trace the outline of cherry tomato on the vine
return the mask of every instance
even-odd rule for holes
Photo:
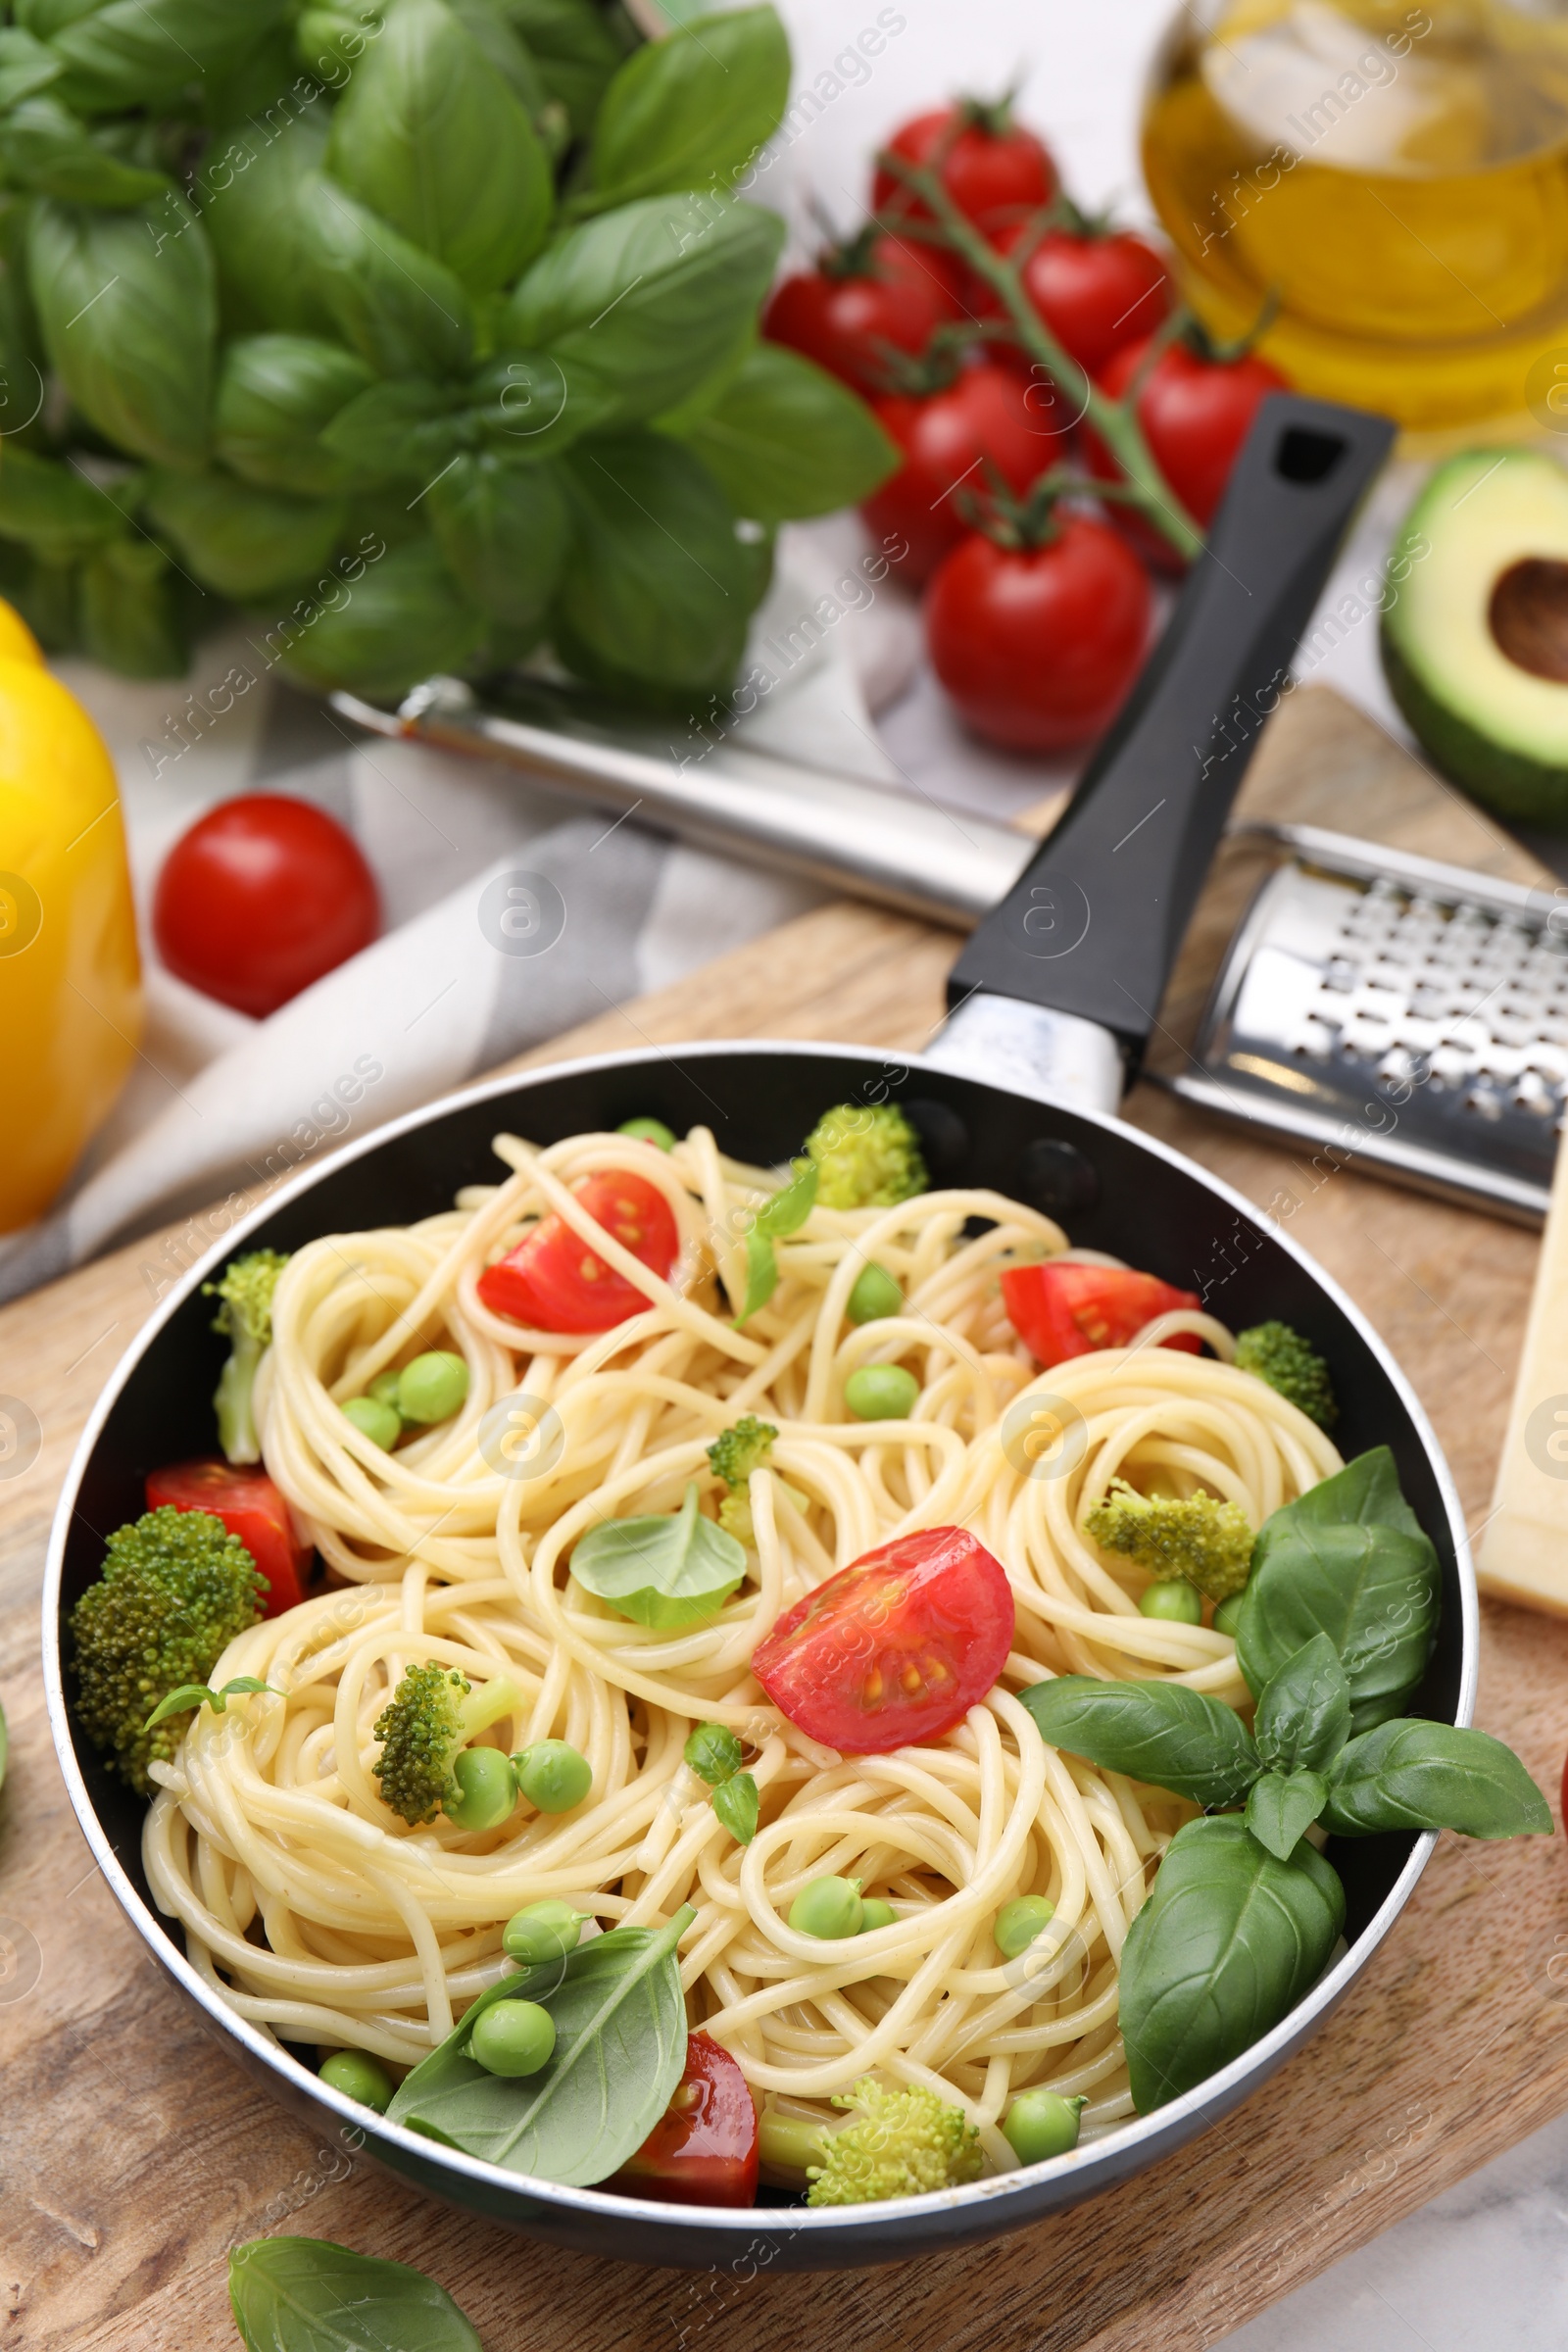
[[[1105,525],[1079,515],[1060,514],[1053,538],[1035,547],[1006,547],[974,532],[947,557],[930,584],[925,601],[925,629],[932,663],[943,686],[974,731],[1017,750],[1046,751],[1069,747],[1097,735],[1116,711],[1141,665],[1150,633],[1152,595],[1147,572],[1124,541]]]
[[[1128,231],[1101,233],[1088,226],[1082,231],[1054,227],[1029,250],[1021,266],[1022,282],[1032,306],[1064,348],[1090,374],[1098,376],[1117,352],[1134,343],[1145,343],[1168,313],[1172,296],[1163,259],[1142,238]],[[1009,258],[1032,233],[1028,222],[1017,222],[996,234],[997,251]],[[1000,297],[977,277],[972,306],[983,318],[1002,316]]]
[[[1008,1268],[1000,1276],[1004,1301],[1010,1320],[1039,1363],[1045,1368],[1086,1353],[1128,1347],[1144,1327],[1164,1313],[1200,1307],[1200,1297],[1139,1270],[1057,1259]],[[1184,1352],[1200,1352],[1201,1342],[1195,1333],[1178,1333],[1161,1344]]]
[[[924,354],[937,328],[964,317],[959,267],[954,258],[938,248],[888,235],[870,235],[823,253],[814,270],[788,276],[774,292],[763,315],[762,331],[771,340],[789,346],[862,393],[875,395],[889,388],[888,348],[917,359]]]
[[[992,467],[1010,491],[1020,494],[1063,456],[1067,439],[1054,420],[1052,388],[1023,378],[1015,367],[974,360],[946,388],[921,396],[893,393],[872,404],[880,423],[905,454],[905,465],[861,508],[866,520],[885,538],[896,533],[907,542],[908,554],[900,560],[899,577],[917,585],[927,580],[940,561],[972,528],[958,505],[962,493],[981,494],[990,486]]]
[[[995,1685],[1013,1642],[1014,1602],[1005,1573],[994,1556],[963,1529],[942,1526],[894,1539],[826,1580],[788,1610],[753,1654],[752,1669],[771,1699],[808,1737],[848,1753],[872,1754],[938,1738],[956,1724]]]
[[[176,977],[237,1010],[263,1018],[375,940],[381,923],[375,881],[355,840],[336,820],[312,803],[279,794],[254,792],[220,803],[197,820],[171,850],[157,882],[152,926],[161,959]]]
[[[956,207],[977,225],[991,234],[1051,201],[1058,184],[1051,153],[1032,132],[1013,123],[1007,104],[961,100],[953,105],[926,113],[901,125],[886,145],[910,165],[933,168]],[[928,209],[894,172],[879,164],[873,186],[873,209],[883,219],[929,219]]]
[[[604,1332],[647,1307],[645,1295],[597,1253],[561,1216],[549,1215],[530,1230],[511,1252],[484,1271],[477,1283],[478,1298],[491,1311],[537,1330],[556,1332]],[[667,1277],[678,1251],[678,1233],[673,1213],[662,1190],[643,1176],[612,1168],[590,1175],[572,1188],[575,1199],[596,1222],[662,1279]]]
[[[263,1603],[266,1617],[277,1617],[304,1597],[312,1547],[298,1542],[284,1497],[271,1479],[261,1469],[234,1466],[215,1457],[183,1461],[149,1473],[144,1484],[147,1509],[163,1507],[209,1512],[242,1543],[271,1587]]]
[[[1194,520],[1205,530],[1219,508],[1233,466],[1259,406],[1270,393],[1288,388],[1284,376],[1253,352],[1234,358],[1211,358],[1177,340],[1159,354],[1138,393],[1135,412],[1156,465]],[[1147,355],[1148,336],[1116,353],[1102,371],[1103,390],[1118,400],[1126,393]],[[1122,521],[1129,538],[1164,568],[1178,568],[1179,559],[1141,516],[1128,512]],[[1102,479],[1118,479],[1121,471],[1099,436],[1086,425],[1080,446],[1093,473]]]
[[[735,2057],[700,2030],[688,2035],[685,2069],[667,2109],[640,2148],[606,2184],[614,2190],[668,2202],[747,2208],[756,2202],[759,2168],[759,2124],[751,2090]]]

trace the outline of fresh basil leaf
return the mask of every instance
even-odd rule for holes
[[[1344,1748],[1332,1768],[1325,1823],[1337,1835],[1363,1836],[1387,1831],[1451,1829],[1481,1839],[1552,1833],[1552,1818],[1547,1803],[1518,1758],[1505,1744],[1482,1731],[1416,1719],[1396,1719],[1378,1726]]]
[[[48,42],[61,30],[106,4],[106,0],[15,0],[11,12],[17,24],[41,42]]]
[[[336,334],[335,318],[317,282],[313,263],[317,243],[314,213],[319,202],[319,170],[328,130],[324,110],[318,108],[273,131],[253,125],[237,125],[209,146],[199,173],[205,220],[218,264],[224,322],[236,331],[270,330],[326,337]]]
[[[1349,1461],[1343,1469],[1272,1514],[1258,1535],[1258,1558],[1265,1558],[1274,1544],[1289,1539],[1304,1525],[1338,1526],[1348,1524],[1385,1525],[1415,1539],[1423,1534],[1420,1523],[1401,1494],[1393,1453],[1387,1446],[1373,1448]]]
[[[685,1742],[683,1754],[685,1763],[710,1786],[716,1787],[733,1778],[741,1769],[744,1751],[736,1734],[725,1725],[706,1721],[696,1727]]]
[[[57,563],[29,555],[14,542],[0,542],[0,591],[20,612],[46,654],[68,653],[80,649],[78,566],[71,563]],[[17,454],[8,448],[7,457]]]
[[[800,1230],[808,1220],[815,1203],[821,1171],[816,1162],[809,1161],[792,1177],[791,1181],[768,1199],[757,1213],[756,1228],[773,1239],[784,1238]]]
[[[247,603],[309,578],[329,561],[343,528],[344,511],[340,501],[299,499],[213,474],[195,475],[156,471],[148,477],[144,511],[202,582],[236,602]]]
[[[560,235],[523,277],[512,299],[498,343],[548,352],[564,368],[569,400],[589,403],[599,424],[637,422],[668,411],[729,356],[768,289],[783,235],[783,221],[756,207],[709,196],[659,196],[625,206]]]
[[[127,108],[158,105],[176,98],[209,73],[220,72],[240,59],[268,25],[283,21],[288,0],[248,0],[238,8],[232,0],[110,0],[110,4],[62,26],[50,39],[66,70],[58,89],[71,105],[86,113],[112,113]]]
[[[737,1328],[769,1301],[777,1287],[780,1275],[775,1245],[758,1223],[748,1230],[745,1239],[747,1269],[746,1287],[740,1311],[735,1320]]]
[[[304,100],[291,23],[266,23],[248,47],[221,67],[205,72],[200,85],[199,102],[203,121],[209,131],[221,131],[236,123],[273,120],[295,100]]]
[[[156,204],[111,213],[43,200],[32,208],[27,239],[29,282],[50,362],[77,410],[118,447],[132,455],[189,470],[204,463],[217,319],[214,262],[202,222],[172,190]]]
[[[739,1541],[700,1513],[696,1482],[690,1483],[680,1511],[673,1515],[648,1515],[600,1523],[577,1541],[569,1564],[574,1581],[623,1616],[650,1628],[664,1630],[705,1622],[713,1616],[744,1580],[747,1556]]]
[[[565,129],[564,113],[551,98],[536,63],[495,0],[446,0],[451,12],[483,55],[490,69],[501,77],[544,141],[541,120],[552,114],[561,116],[561,128]]]
[[[650,433],[593,440],[567,452],[561,464],[573,516],[573,541],[563,577],[556,631],[557,648],[570,668],[614,690],[629,681],[676,696],[701,688],[728,686],[738,666],[759,586],[722,495],[699,461],[677,444]]]
[[[710,408],[680,428],[680,435],[710,468],[738,512],[762,521],[816,515],[859,503],[897,468],[899,452],[863,402],[820,368],[778,345],[760,340],[746,358],[734,379]]]
[[[574,396],[559,363],[547,354],[506,348],[478,367],[466,388],[480,441],[501,464],[522,467],[544,463],[602,422],[615,405],[614,395],[602,386],[590,386],[580,377]]]
[[[467,444],[472,432],[466,424],[466,395],[463,386],[412,376],[373,384],[347,403],[320,432],[323,449],[344,464],[357,462],[364,479],[376,482],[396,478],[427,485]]]
[[[93,204],[113,209],[133,207],[161,197],[172,184],[164,174],[123,164],[96,144],[71,111],[52,96],[36,96],[25,100],[0,120],[0,167],[12,184],[70,203]]]
[[[1236,2058],[1282,2020],[1322,1974],[1345,1924],[1345,1892],[1333,1868],[1304,1841],[1287,1862],[1268,1853],[1235,1814],[1194,1820],[1179,1830],[1162,1859],[1149,1899],[1133,1921],[1124,1946],[1119,1986],[1119,2012],[1134,2104],[1145,2115],[1192,2088]]]
[[[1270,1771],[1255,1782],[1250,1791],[1244,1817],[1249,1830],[1271,1854],[1282,1861],[1289,1860],[1306,1830],[1320,1816],[1328,1795],[1328,1784],[1322,1774],[1306,1768],[1288,1773]]]
[[[19,24],[0,27],[0,111],[14,108],[56,81],[64,70],[62,61],[54,50]]]
[[[151,678],[182,676],[188,667],[188,646],[173,593],[173,577],[165,552],[147,540],[121,538],[84,562],[78,577],[76,601],[81,649],[93,660],[122,675]]]
[[[1318,1633],[1327,1635],[1339,1655],[1349,1686],[1352,1731],[1360,1732],[1397,1712],[1422,1679],[1436,1638],[1441,1575],[1434,1547],[1424,1535],[1410,1536],[1381,1522],[1336,1525],[1306,1519],[1271,1542],[1266,1553],[1257,1553],[1244,1593],[1237,1625],[1237,1658],[1249,1686],[1257,1693]]]
[[[69,466],[16,447],[8,438],[0,464],[0,536],[24,542],[44,557],[58,563],[102,546],[125,532],[125,519],[111,500]]]
[[[1273,1675],[1259,1697],[1254,1723],[1254,1738],[1260,1757],[1269,1768],[1288,1774],[1300,1769],[1326,1771],[1350,1735],[1351,1705],[1349,1685],[1333,1642],[1324,1634],[1316,1635]]]
[[[542,247],[548,231],[555,197],[548,160],[527,114],[444,0],[397,0],[335,111],[327,167],[338,181],[425,252],[438,258],[467,287],[480,293],[509,283]]]
[[[1170,1681],[1103,1682],[1090,1677],[1066,1676],[1028,1686],[1019,1695],[1049,1743],[1146,1784],[1166,1788],[1207,1807],[1236,1803],[1259,1774],[1261,1762],[1251,1740],[1233,1709],[1206,1695]]]
[[[299,681],[322,690],[344,687],[372,700],[394,698],[435,672],[463,673],[486,639],[485,617],[463,597],[432,540],[424,536],[389,550],[368,564],[340,601],[302,597],[270,633],[285,649],[284,667]]]
[[[741,1845],[749,1844],[756,1834],[760,1811],[760,1793],[753,1774],[738,1773],[715,1788],[711,1800],[713,1813]]]
[[[318,496],[348,488],[368,478],[359,453],[328,449],[319,436],[337,415],[375,381],[368,367],[339,344],[296,335],[265,334],[234,338],[223,350],[214,408],[214,441],[217,454],[232,471],[262,487]]]
[[[640,197],[671,191],[733,185],[777,129],[790,96],[790,52],[783,26],[771,5],[702,17],[632,54],[611,80],[596,118],[590,160],[591,189],[575,201],[577,209],[603,209]]]
[[[679,1938],[696,1915],[687,1905],[662,1930],[619,1928],[580,1945],[565,1957],[505,1979],[470,2007],[451,2036],[409,2075],[394,2094],[387,2118],[510,2171],[569,2185],[592,2184],[612,2175],[638,2147],[668,2105],[686,2063],[687,2030],[677,1952]],[[509,2080],[485,2072],[466,2052],[474,2022],[497,1998],[532,1998],[547,2007],[556,2029],[555,2050],[546,2067],[535,2077]]]
[[[226,1701],[233,1695],[262,1693],[273,1690],[264,1680],[250,1676],[233,1677],[219,1690],[199,1684],[181,1686],[165,1696],[142,1727],[144,1732],[173,1715],[193,1710],[205,1704],[218,1714],[226,1713]]]
[[[556,473],[547,467],[508,468],[486,454],[463,457],[433,484],[429,494],[430,522],[450,569],[475,604],[514,629],[534,637],[542,633],[566,555],[570,526],[568,506]]]
[[[371,367],[385,375],[462,373],[467,367],[473,344],[472,310],[461,281],[438,259],[417,247],[323,174],[315,176],[301,192],[307,264],[319,296],[342,338]]]
[[[421,2273],[401,2263],[362,2255],[326,2240],[277,2235],[235,2246],[229,2253],[229,2296],[235,2322],[247,2352],[483,2352],[477,2332],[445,2290]]]
[[[626,52],[626,43],[615,38],[615,19],[607,19],[590,0],[497,0],[498,9],[525,43],[550,96],[566,108],[570,130],[579,138],[588,135],[607,87]],[[629,21],[622,16],[617,21],[629,30]]]

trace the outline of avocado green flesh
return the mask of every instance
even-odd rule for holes
[[[1493,633],[1489,615],[1495,584],[1514,564],[1532,559],[1568,563],[1568,473],[1554,460],[1535,452],[1487,450],[1468,453],[1438,467],[1408,514],[1393,552],[1394,582],[1380,629],[1380,652],[1391,692],[1412,729],[1440,768],[1484,804],[1520,822],[1568,830],[1568,683],[1540,676],[1507,658]]]

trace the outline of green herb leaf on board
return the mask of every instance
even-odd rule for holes
[[[278,2235],[235,2246],[229,2254],[229,2293],[234,2319],[247,2352],[482,2352],[480,2337],[456,2303],[437,2283],[408,2265],[356,2253],[327,2240]]]

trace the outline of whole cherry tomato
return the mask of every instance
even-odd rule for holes
[[[1127,1347],[1148,1324],[1164,1313],[1200,1308],[1199,1295],[1179,1289],[1147,1272],[1072,1261],[1052,1260],[1004,1269],[1000,1279],[1006,1312],[1038,1362],[1045,1368],[1096,1350]],[[1201,1343],[1197,1334],[1181,1332],[1161,1344],[1185,1352],[1200,1352]]]
[[[975,732],[1017,750],[1050,751],[1084,742],[1100,732],[1118,709],[1142,662],[1151,629],[1152,592],[1147,572],[1123,539],[1105,525],[1079,515],[1057,516],[1054,536],[1039,546],[1006,547],[974,532],[945,559],[927,590],[924,612],[928,652],[942,685]]]
[[[769,339],[791,347],[864,394],[876,394],[889,388],[888,349],[916,358],[924,354],[937,328],[964,317],[959,265],[940,249],[870,231],[840,247],[825,249],[813,270],[786,277],[773,294],[763,315],[762,331]]]
[[[689,2034],[685,2069],[668,2107],[641,2147],[606,2185],[613,2189],[665,2202],[741,2207],[755,2204],[759,2170],[759,2124],[747,2078],[732,2055],[701,2030]]]
[[[788,1610],[755,1651],[751,1667],[771,1700],[809,1738],[848,1753],[870,1754],[935,1739],[953,1728],[995,1685],[1013,1642],[1014,1601],[1005,1573],[994,1556],[963,1529],[942,1526],[894,1539],[826,1580]]]
[[[1036,242],[1024,260],[1020,273],[1031,304],[1064,348],[1090,373],[1098,376],[1117,352],[1134,343],[1145,343],[1168,314],[1172,296],[1164,261],[1145,240],[1128,231],[1100,232],[1088,224],[1082,229],[1054,228]],[[971,305],[981,318],[1002,316],[1000,297],[977,277]],[[998,233],[993,242],[1004,256],[1010,255],[1031,232],[1027,222],[1017,222]]]
[[[604,1332],[649,1306],[643,1292],[597,1254],[562,1217],[550,1214],[533,1227],[512,1251],[479,1277],[477,1296],[493,1312],[537,1330],[556,1332]],[[667,1276],[678,1252],[677,1224],[663,1192],[646,1178],[617,1168],[592,1174],[573,1187],[573,1196],[596,1222],[662,1279]]]
[[[1235,358],[1213,357],[1177,340],[1160,353],[1137,396],[1136,413],[1151,451],[1170,486],[1195,521],[1205,530],[1219,508],[1233,466],[1259,406],[1269,394],[1287,388],[1285,377],[1251,352]],[[1114,354],[1102,378],[1105,392],[1119,399],[1127,390],[1147,354],[1148,337]],[[1179,559],[1140,515],[1127,514],[1123,525],[1132,541],[1164,569],[1179,568]],[[1080,446],[1093,473],[1102,479],[1118,479],[1121,471],[1099,436],[1086,425]]]
[[[152,924],[161,959],[176,977],[237,1010],[263,1018],[372,942],[380,929],[380,906],[374,878],[352,835],[312,803],[279,794],[254,793],[224,801],[197,820],[170,851],[157,883]]]
[[[147,1509],[169,1506],[180,1510],[201,1510],[219,1518],[231,1535],[237,1536],[271,1588],[264,1600],[264,1616],[276,1617],[303,1599],[312,1548],[298,1542],[284,1497],[267,1473],[214,1458],[187,1460],[149,1473],[144,1484]]]
[[[1013,123],[1008,105],[965,99],[918,117],[902,125],[886,145],[908,164],[934,169],[956,207],[981,228],[993,233],[1052,201],[1058,179],[1050,152],[1033,133]],[[884,219],[927,219],[930,211],[895,173],[879,165],[873,186],[873,210]]]
[[[1066,433],[1055,424],[1051,388],[1023,379],[1015,368],[980,360],[963,367],[949,386],[926,395],[891,394],[873,404],[880,423],[905,454],[905,465],[861,509],[866,519],[885,540],[896,533],[907,543],[907,554],[900,560],[900,577],[918,585],[927,580],[940,561],[972,527],[959,508],[960,495],[986,491],[993,468],[1009,490],[1021,494],[1058,460],[1066,449]]]

